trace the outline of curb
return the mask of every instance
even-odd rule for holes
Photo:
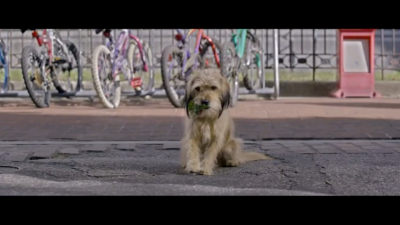
[[[121,142],[107,141],[97,142],[91,141],[81,142],[49,141],[43,142],[25,141],[12,142],[2,141],[0,144],[0,161],[19,162],[23,162],[41,159],[48,159],[60,157],[64,157],[70,155],[78,155],[85,152],[99,153],[103,153],[110,150],[129,151],[133,152],[140,148],[139,145],[156,150],[170,150],[179,151],[180,147],[180,141],[129,141]],[[318,140],[300,141],[291,140],[287,141],[244,141],[245,148],[254,151],[264,154],[272,158],[277,158],[273,155],[290,154],[400,154],[400,140],[375,140]]]
[[[337,87],[337,83],[332,81],[333,82],[323,82],[301,81],[280,81],[280,97],[329,97],[331,92]],[[376,81],[375,84],[376,91],[385,97],[400,98],[400,81]],[[10,81],[10,90],[24,90],[24,83],[21,81]],[[132,91],[131,86],[125,81],[121,82],[121,87],[123,92],[127,92]],[[84,90],[93,90],[93,83],[90,81],[83,81]],[[272,82],[266,82],[266,87],[272,87]],[[77,81],[71,81],[71,82],[74,87]],[[162,84],[157,84],[156,87],[159,88]],[[244,87],[241,81],[240,83],[240,87]],[[259,96],[260,95],[252,94],[255,96]],[[52,90],[55,90],[52,85]],[[247,96],[245,95],[241,95],[241,96]],[[2,85],[1,81],[0,85]]]
[[[117,144],[130,145],[128,144],[137,145],[143,144],[146,145],[153,145],[172,144],[176,144],[181,142],[179,141],[0,141],[0,147],[3,145],[61,145],[65,144],[72,145],[81,145],[79,144],[87,145],[85,144],[94,145],[112,145]],[[250,141],[245,141],[242,143],[247,144],[259,144],[262,142]]]
[[[162,145],[164,144],[171,145],[180,143],[180,141],[0,141],[0,147],[3,145],[64,145],[62,144],[71,145],[119,145],[117,144],[126,145],[130,145],[128,144],[137,145]],[[325,140],[319,139],[321,140],[282,140],[260,141],[254,141],[244,140],[243,143],[246,144],[264,144],[269,143],[273,144],[278,143],[297,143],[301,142],[310,143],[345,143],[349,142],[354,143],[366,142],[371,143],[369,142],[382,143],[400,143],[400,140],[384,139],[372,139],[336,140],[329,139]]]

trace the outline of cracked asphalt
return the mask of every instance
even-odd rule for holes
[[[180,166],[179,151],[175,149],[163,149],[162,145],[144,145],[136,144],[134,149],[119,150],[115,146],[110,144],[108,150],[103,152],[96,152],[84,151],[79,154],[56,154],[51,158],[28,160],[20,162],[0,161],[0,195],[400,195],[400,184],[399,167],[400,153],[396,151],[345,153],[331,153],[327,154],[303,152],[299,153],[264,149],[260,144],[245,145],[247,150],[262,152],[274,158],[270,160],[251,162],[232,168],[216,168],[214,176],[207,176],[186,174]],[[63,147],[70,147],[66,143]]]

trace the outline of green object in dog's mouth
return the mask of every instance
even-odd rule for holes
[[[198,105],[196,104],[192,101],[190,101],[188,105],[189,112],[196,115],[200,114],[203,110],[211,108],[207,105]]]

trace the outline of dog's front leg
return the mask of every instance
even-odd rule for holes
[[[185,171],[193,173],[198,173],[200,170],[200,149],[195,140],[191,139],[189,139],[184,147],[185,149],[184,148],[185,153],[184,153],[186,157],[185,158],[186,164]]]
[[[198,173],[200,174],[207,175],[211,175],[213,174],[213,170],[216,164],[217,159],[218,149],[219,148],[218,144],[214,142],[210,146],[204,153],[204,157],[202,162],[201,165],[202,170]]]

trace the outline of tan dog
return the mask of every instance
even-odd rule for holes
[[[205,69],[207,70],[199,70],[193,73],[186,87],[186,94],[183,100],[183,104],[186,109],[188,118],[186,118],[185,135],[181,142],[181,151],[182,167],[188,172],[206,175],[212,175],[215,166],[237,166],[248,161],[270,159],[266,156],[255,152],[242,152],[242,140],[234,137],[234,123],[227,110],[231,101],[230,90],[230,86],[226,78],[222,77],[219,70]],[[209,109],[204,109],[198,114],[191,114],[188,107],[190,100],[199,105],[208,105]]]

